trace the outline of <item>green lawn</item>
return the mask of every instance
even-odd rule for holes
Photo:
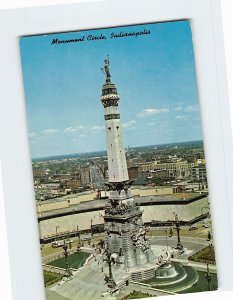
[[[124,300],[129,299],[140,299],[144,298],[153,297],[153,296],[147,293],[137,292],[139,291],[134,291],[132,292],[123,298]]]
[[[55,283],[62,279],[63,275],[53,273],[51,272],[45,271],[43,272],[44,278],[44,284],[46,287]]]
[[[83,266],[86,260],[90,255],[90,253],[80,251],[68,256],[68,261],[70,268],[77,269]],[[49,263],[49,265],[50,265],[61,268],[66,268],[66,265],[65,258],[63,257]]]
[[[205,272],[198,271],[199,279],[197,283],[190,288],[185,290],[185,291],[179,293],[190,293],[197,292],[208,291],[208,285],[207,281],[205,277]],[[210,287],[211,287],[211,291],[216,290],[218,289],[217,274],[214,274],[213,272]]]
[[[207,246],[207,247],[196,253],[190,257],[189,256],[189,260],[197,262],[208,263],[212,264],[216,264],[215,260],[215,256],[214,247],[212,246]]]

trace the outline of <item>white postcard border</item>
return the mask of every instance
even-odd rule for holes
[[[139,24],[184,19],[190,19],[192,23],[194,46],[204,135],[212,212],[216,245],[217,262],[220,290],[233,290],[231,275],[233,267],[232,226],[232,218],[233,206],[232,199],[233,191],[232,134],[230,122],[230,111],[227,92],[221,22],[218,10],[218,1],[204,0],[137,0],[115,1],[104,1],[40,7],[36,8],[25,8],[0,11],[0,37],[1,41],[0,54],[0,96],[1,100],[0,121],[1,132],[0,137],[0,158],[2,166],[2,173],[4,193],[3,197],[5,210],[13,299],[25,300],[30,299],[39,300],[43,299],[44,294],[35,207],[32,175],[26,119],[25,105],[19,48],[19,37],[26,35],[74,31],[86,29],[103,28],[124,25]],[[196,299],[200,298],[200,294],[166,297],[163,299]],[[206,298],[221,297],[220,291],[210,293],[202,293],[201,296]]]

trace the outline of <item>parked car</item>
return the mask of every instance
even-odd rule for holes
[[[55,241],[53,242],[52,243],[52,247],[55,248],[62,247],[64,245],[64,241]]]
[[[61,247],[65,244],[63,243],[69,244],[73,242],[73,240],[66,240],[64,241],[56,241],[52,242],[52,247],[55,248]]]
[[[212,227],[211,226],[211,224],[209,223],[207,223],[202,226],[206,228]]]
[[[85,236],[81,238],[81,240],[86,241],[92,240],[91,239],[91,237],[89,236]]]
[[[198,228],[195,226],[190,226],[189,229],[189,231],[197,230]]]

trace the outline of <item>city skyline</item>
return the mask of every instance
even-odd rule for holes
[[[102,150],[83,152],[79,152],[62,154],[54,155],[39,157],[32,157],[32,160],[36,162],[42,160],[40,161],[53,160],[61,160],[69,158],[78,158],[77,156],[83,157],[88,157],[88,155],[93,156],[90,154],[103,153],[105,152],[105,155],[107,155],[107,149],[102,149]],[[178,142],[168,143],[153,145],[144,145],[140,146],[130,147],[126,145],[125,150],[129,149],[130,150],[135,150],[139,148],[154,148],[158,151],[157,147],[162,147],[182,144],[183,145],[191,143],[195,144],[199,144],[200,142],[203,146],[203,140],[191,140],[193,141],[188,141]]]
[[[28,120],[28,127],[32,158],[100,151],[104,150],[106,146],[103,114],[103,110],[100,99],[101,87],[104,82],[104,76],[100,70],[104,58],[109,54],[112,82],[116,84],[120,98],[120,109],[123,132],[124,146],[133,147],[199,140],[202,140],[200,117],[193,51],[191,30],[189,21],[162,23],[67,33],[21,38],[20,42]],[[64,40],[103,34],[107,39],[74,43],[52,44],[53,39]],[[147,30],[151,33],[135,37],[136,36],[110,38],[112,33],[143,31]]]

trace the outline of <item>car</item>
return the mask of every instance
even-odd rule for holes
[[[204,228],[208,228],[212,226],[211,225],[210,223],[207,223],[203,225]]]
[[[74,242],[72,241],[74,240],[66,240],[64,241],[56,241],[52,242],[52,247],[54,248],[63,247],[65,242],[67,244]]]
[[[52,247],[55,248],[62,247],[64,245],[64,241],[55,241],[53,242],[52,243]]]
[[[86,236],[81,238],[83,239],[81,240],[86,241],[91,240],[91,237],[90,236]]]
[[[190,226],[189,229],[189,231],[197,230],[198,228],[195,226]]]

